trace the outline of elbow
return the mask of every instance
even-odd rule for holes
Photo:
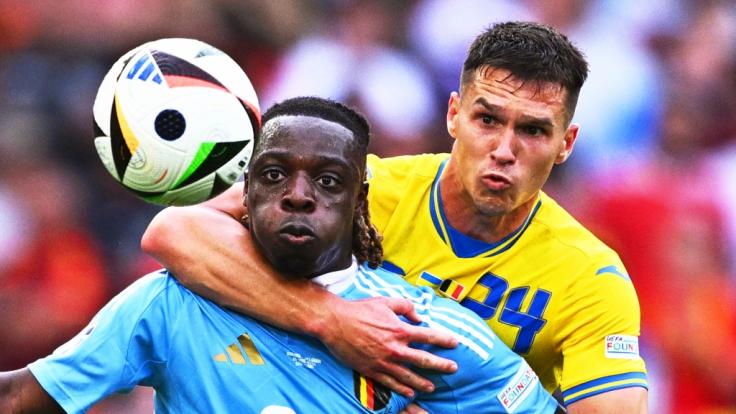
[[[146,229],[141,239],[140,246],[143,252],[153,257],[158,260],[168,251],[173,247],[171,241],[175,239],[175,234],[177,227],[177,218],[173,208],[170,207],[163,210],[156,215]]]

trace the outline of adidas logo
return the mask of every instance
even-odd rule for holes
[[[150,80],[158,84],[163,83],[163,78],[158,67],[155,62],[148,53],[144,53],[134,64],[127,74],[127,79],[134,79],[137,74],[137,79],[144,81]]]
[[[230,344],[226,349],[227,352],[215,354],[213,358],[217,363],[232,363],[236,365],[247,365],[246,356],[252,365],[264,365],[265,362],[255,345],[247,333],[243,333],[237,338],[239,342]]]

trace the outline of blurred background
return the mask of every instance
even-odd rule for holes
[[[507,20],[535,20],[556,26],[586,53],[592,72],[581,94],[575,119],[582,128],[572,159],[555,171],[545,190],[620,253],[638,290],[642,311],[642,351],[648,363],[651,413],[736,413],[736,228],[736,158],[736,3],[732,0],[163,0],[0,0],[0,352],[0,370],[16,369],[48,353],[76,333],[109,298],[157,264],[139,251],[140,236],[158,208],[141,202],[115,183],[101,165],[93,146],[91,103],[104,73],[120,55],[141,43],[161,37],[194,37],[226,51],[244,67],[259,94],[263,111],[275,101],[300,94],[317,94],[359,106],[374,126],[372,151],[380,155],[449,151],[452,143],[444,128],[448,94],[456,89],[463,57],[471,39],[490,23]],[[113,397],[92,410],[97,413],[132,413],[151,410],[150,391],[138,389],[131,394]]]

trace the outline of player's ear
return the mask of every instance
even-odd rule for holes
[[[249,177],[248,172],[245,172],[243,178],[244,185],[243,190],[243,205],[247,207],[246,202],[248,194]]]
[[[242,202],[244,209],[243,215],[240,220],[245,227],[249,229],[249,214],[247,201],[248,191],[249,191],[248,186],[249,182],[248,175],[247,171],[244,175],[244,181],[243,198]]]
[[[555,164],[561,164],[565,162],[569,157],[572,152],[573,148],[579,132],[579,125],[572,123],[568,126],[563,139],[563,144],[560,150],[555,159]]]
[[[458,92],[452,92],[448,101],[448,108],[446,117],[447,129],[449,134],[455,139],[456,128],[458,115],[460,104],[460,97]]]

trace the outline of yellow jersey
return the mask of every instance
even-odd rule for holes
[[[482,317],[504,342],[528,361],[548,391],[552,392],[559,388],[566,404],[607,391],[634,386],[647,387],[645,363],[639,354],[640,314],[636,292],[618,255],[586,229],[552,199],[541,191],[531,213],[522,226],[497,243],[490,244],[473,239],[451,228],[445,219],[439,192],[439,180],[450,154],[430,154],[382,159],[369,155],[369,207],[372,221],[384,237],[384,267],[400,274],[412,284],[431,286],[440,294],[456,300]]]

